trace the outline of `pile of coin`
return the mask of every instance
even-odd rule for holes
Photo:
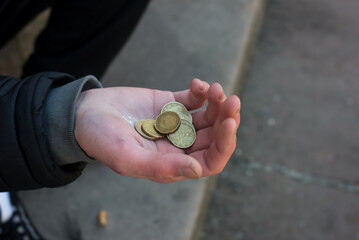
[[[150,140],[155,140],[167,137],[172,144],[179,148],[187,148],[193,145],[196,139],[196,131],[192,123],[192,117],[191,115],[184,105],[178,102],[169,102],[162,108],[161,113],[157,116],[155,120],[151,119],[141,120],[137,121],[135,127],[136,131],[143,137]]]

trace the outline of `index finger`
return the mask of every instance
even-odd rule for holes
[[[194,79],[193,79],[190,85],[190,89],[185,90],[173,93],[175,100],[176,101],[181,103],[185,105],[188,110],[192,110],[197,109],[203,106],[205,103],[207,99],[207,92],[209,88],[209,84],[208,83],[197,78],[196,78]]]

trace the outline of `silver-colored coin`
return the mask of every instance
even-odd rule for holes
[[[192,123],[193,121],[192,116],[185,106],[181,103],[177,102],[169,102],[162,108],[161,113],[165,112],[166,111],[173,111],[177,113],[181,119],[185,119],[191,122]]]
[[[193,123],[186,119],[181,119],[181,124],[183,122],[187,122],[189,124],[194,128],[193,124],[191,124]]]
[[[196,139],[196,132],[194,127],[192,124],[185,120],[181,120],[181,124],[177,130],[177,131],[171,134],[167,135],[168,139],[172,142],[172,144],[179,148],[187,148],[193,145]]]

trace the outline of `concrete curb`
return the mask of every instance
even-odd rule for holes
[[[233,78],[232,82],[228,83],[228,89],[224,89],[231,94],[241,95],[243,88],[245,84],[245,78],[248,66],[251,60],[258,32],[259,32],[264,14],[265,6],[265,0],[257,0],[259,1],[254,1],[251,10],[252,13],[248,23],[245,36],[246,36],[240,48],[239,56],[238,61],[239,63],[238,68],[237,77]],[[201,231],[203,227],[210,202],[212,198],[213,192],[216,187],[218,176],[211,176],[207,181],[207,185],[202,199],[201,210],[198,216],[191,240],[197,240],[201,239]]]

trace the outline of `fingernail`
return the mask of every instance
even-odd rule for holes
[[[200,86],[200,91],[204,91],[205,89],[205,85],[203,81],[201,81]]]
[[[181,167],[179,171],[181,176],[182,176],[189,178],[200,178],[200,176],[193,168],[189,167]]]

